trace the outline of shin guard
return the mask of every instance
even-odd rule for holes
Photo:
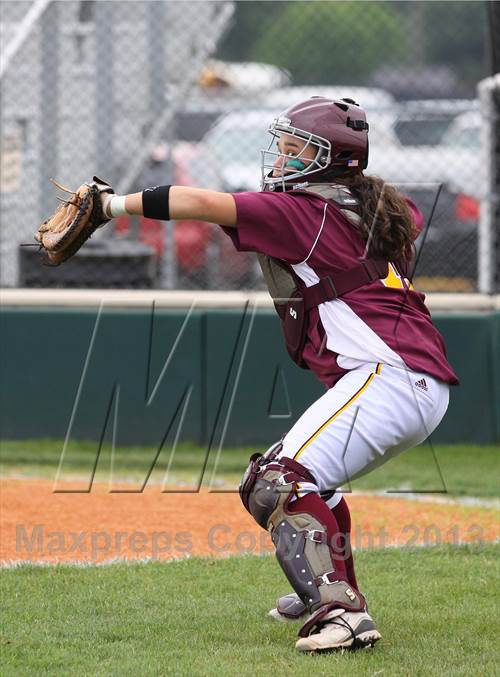
[[[337,539],[339,535],[336,520],[322,499],[316,493],[297,498],[297,482],[315,482],[310,472],[301,464],[286,457],[276,458],[276,454],[265,457],[253,456],[240,486],[240,494],[244,505],[258,523],[269,531],[276,549],[276,556],[292,587],[315,618],[323,615],[336,608],[360,612],[365,606],[365,600],[361,594],[347,582],[344,562],[338,555]]]

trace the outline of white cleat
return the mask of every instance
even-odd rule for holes
[[[314,651],[318,652],[339,649],[355,649],[372,647],[381,637],[370,615],[366,612],[349,612],[342,609],[335,609],[326,615],[320,624],[320,629],[307,637],[301,638],[296,642],[296,648],[301,651]]]

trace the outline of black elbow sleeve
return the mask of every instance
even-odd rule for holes
[[[145,217],[160,220],[169,220],[170,218],[169,199],[170,185],[166,185],[164,186],[156,186],[145,189],[142,194],[143,213]]]

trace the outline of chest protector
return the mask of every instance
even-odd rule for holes
[[[320,279],[318,283],[308,287],[298,278],[291,265],[281,260],[262,254],[257,254],[259,263],[270,294],[273,299],[276,310],[280,318],[288,354],[300,368],[308,368],[302,356],[307,337],[310,310],[325,302],[336,299],[377,279],[384,279],[388,273],[388,261],[384,259],[360,259],[358,264],[347,270],[338,272]],[[318,195],[328,202],[333,203],[354,226],[359,226],[360,218],[357,202],[345,186],[328,184],[311,184],[299,190]]]

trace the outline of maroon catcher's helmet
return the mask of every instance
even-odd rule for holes
[[[289,108],[273,121],[268,130],[274,138],[267,150],[262,150],[262,190],[288,190],[298,183],[309,182],[317,183],[331,181],[340,176],[346,176],[361,172],[365,169],[368,163],[368,126],[364,110],[351,99],[333,100],[318,96],[301,102]],[[306,143],[302,151],[292,158],[273,148],[275,138],[279,137],[284,134],[303,139]],[[276,158],[283,158],[284,169],[281,176],[272,176]],[[301,157],[309,146],[317,148],[314,159],[303,162]]]

